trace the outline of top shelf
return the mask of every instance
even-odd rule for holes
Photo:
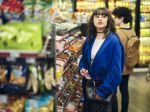
[[[143,1],[142,0],[141,5],[145,6],[149,6],[150,5],[150,1]]]
[[[26,51],[12,50],[0,50],[0,58],[42,58],[46,56],[46,54],[50,54],[49,55],[51,58],[52,56],[51,52],[47,53],[49,52],[45,53],[43,53],[32,51]]]

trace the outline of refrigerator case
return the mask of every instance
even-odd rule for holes
[[[150,49],[149,51],[150,43],[150,9],[149,4],[150,6],[150,0],[142,0],[140,6],[140,38],[141,42],[140,47],[140,64],[143,65],[147,65],[150,61]]]
[[[89,1],[85,0],[77,0],[76,5],[76,10],[75,15],[77,18],[77,22],[80,23],[87,23],[87,20],[94,10],[99,7],[106,7],[106,3],[105,0],[87,0]]]
[[[150,0],[140,0],[142,1],[134,0],[112,0],[114,1],[109,1],[108,3],[108,7],[111,11],[112,10],[116,7],[120,6],[124,6],[127,7],[132,10],[133,19],[132,28],[135,29],[136,32],[139,37],[141,42],[140,45],[140,53],[139,66],[147,66],[148,62],[149,64],[150,58],[150,49],[149,51],[150,43],[150,9],[149,4],[150,6]],[[141,13],[139,14],[137,14],[137,11]]]

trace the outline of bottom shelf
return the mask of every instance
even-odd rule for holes
[[[55,112],[55,96],[53,92],[50,96],[50,94],[46,94],[33,96],[21,96],[9,95],[5,95],[1,94],[0,97],[0,111],[3,112]]]

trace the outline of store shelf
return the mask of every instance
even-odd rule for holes
[[[147,67],[145,68],[135,68],[133,69],[134,73],[140,73],[144,72],[147,73],[148,72],[148,68]]]
[[[53,57],[52,51],[53,52],[54,50],[52,49],[54,49],[52,45],[51,45],[54,40],[51,38],[52,37],[48,35],[47,38],[43,38],[42,43],[43,41],[44,46],[43,44],[43,48],[39,51],[24,50],[10,49],[9,50],[5,49],[0,49],[0,58],[11,58],[9,57],[14,58],[44,58],[46,56]]]
[[[41,58],[46,56],[45,52],[44,54],[38,52],[32,51],[26,51],[12,50],[0,50],[0,58],[8,58],[6,57],[10,58],[8,57],[17,58]],[[52,55],[50,55],[48,56],[52,57]],[[51,54],[49,53],[51,52],[47,53],[47,54]]]
[[[75,88],[69,96],[67,100],[64,105],[65,107],[67,104],[67,103],[71,98],[75,91]],[[74,87],[74,89],[79,79],[79,76],[76,82],[75,82]],[[67,88],[66,87],[66,89],[67,89]]]
[[[69,36],[69,33],[59,36],[56,36],[56,41],[61,41]]]
[[[149,27],[141,27],[141,29],[150,29],[150,25]]]
[[[150,12],[148,11],[149,12],[145,11],[141,11],[140,13],[145,13],[149,14]]]
[[[149,13],[150,15],[150,9],[148,5],[150,4],[150,1],[143,0],[141,1],[140,10],[140,14],[141,18],[140,25],[140,39],[141,37],[140,52],[141,52],[140,55],[140,65],[143,66],[141,65],[147,66],[150,61],[150,52],[149,48],[150,44],[149,41],[150,37],[150,33],[149,32],[150,26],[149,22],[150,18]]]
[[[63,61],[65,59],[64,63],[57,68],[63,68],[63,72],[61,74],[59,78],[60,78],[58,84],[58,88],[56,92],[57,100],[57,110],[58,112],[62,112],[66,110],[67,108],[68,103],[71,102],[72,99],[71,98],[73,97],[76,90],[76,85],[79,79],[79,75],[77,75],[78,69],[77,65],[79,54],[80,56],[81,49],[78,49],[78,44],[79,44],[80,46],[80,42],[81,42],[83,46],[83,37],[81,37],[77,35],[76,34],[77,31],[73,30],[75,31],[70,31],[69,35],[76,35],[74,39],[70,41],[66,41],[66,44],[63,50],[63,51],[59,52],[61,53],[56,55],[56,60],[58,57],[61,61],[61,57]],[[65,54],[65,50],[69,51],[68,56],[70,57],[63,58],[63,56],[64,52]],[[56,66],[57,64],[57,59],[56,61]],[[59,55],[62,55],[62,56],[57,56]],[[80,101],[77,102],[80,103]],[[75,43],[79,43],[77,44]],[[75,102],[74,100],[73,102]],[[58,64],[59,66],[59,63]]]
[[[23,51],[10,50],[6,51],[8,50],[0,50],[0,57],[4,58],[11,57],[19,58],[20,56],[20,58],[29,57],[38,57],[38,53],[36,52],[31,52],[27,51],[29,52]]]
[[[144,1],[142,0],[141,3],[141,5],[148,6],[150,5],[150,1],[146,0],[148,1]]]
[[[72,40],[64,45],[64,49],[61,51],[56,53],[56,58],[57,56],[58,55],[62,52],[69,48],[69,46],[70,46],[76,42],[77,42],[78,38],[77,38],[73,40]]]
[[[1,74],[0,74],[2,78],[0,78],[0,95],[5,95],[8,99],[7,98],[5,102],[2,102],[4,100],[0,98],[1,99],[1,104],[4,105],[0,110],[5,111],[5,109],[15,112],[20,112],[32,110],[32,106],[33,100],[35,101],[36,99],[36,104],[39,102],[42,102],[43,104],[42,106],[34,107],[34,110],[36,107],[36,111],[42,110],[41,109],[44,104],[47,107],[43,107],[45,108],[49,111],[54,112],[56,106],[55,101],[56,101],[55,86],[52,82],[56,83],[55,82],[55,69],[56,71],[55,64],[55,26],[51,25],[49,32],[45,37],[41,35],[39,36],[40,38],[40,45],[39,43],[35,48],[28,47],[28,42],[24,43],[17,45],[19,44],[14,43],[15,47],[9,47],[1,46],[0,51],[0,64]],[[22,109],[23,110],[18,109],[13,105],[20,104],[21,106],[17,107]],[[50,79],[52,80],[47,82],[46,77],[50,77],[48,79],[52,78]],[[40,98],[44,98],[48,100],[47,101],[43,100],[41,101]],[[37,37],[34,41],[36,44],[38,41]],[[23,101],[22,105],[20,99],[22,98],[24,102]],[[27,45],[23,48],[22,49],[23,44]],[[13,103],[12,101],[9,97],[13,98]],[[20,22],[21,26],[25,25]],[[49,73],[51,75],[45,75]],[[49,84],[49,87],[45,84]],[[38,45],[40,46],[39,49],[38,47],[37,49]],[[28,106],[26,105],[28,102]],[[36,35],[33,36],[36,37]],[[51,103],[51,105],[48,104]],[[41,28],[40,31],[42,30]]]
[[[78,33],[80,30],[80,26],[73,28],[68,31],[69,35],[75,35],[77,31]],[[79,34],[80,34],[80,33],[79,32]]]

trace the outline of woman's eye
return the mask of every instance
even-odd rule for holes
[[[105,15],[95,15],[96,18],[101,18],[99,17],[103,18],[107,18],[106,17]]]
[[[102,14],[102,18],[105,18],[107,16],[103,15]]]
[[[99,15],[94,16],[97,18],[99,18]]]

